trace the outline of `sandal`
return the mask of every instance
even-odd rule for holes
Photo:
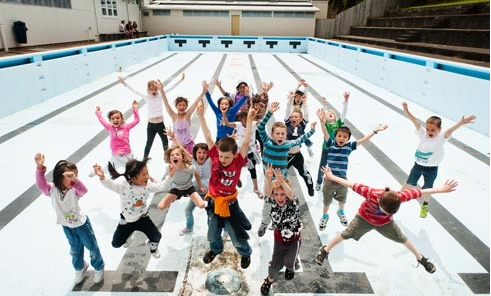
[[[269,295],[270,289],[273,282],[269,282],[268,278],[266,278],[262,284],[260,290],[262,295]]]
[[[260,192],[258,191],[254,191],[254,192],[260,199],[264,199],[264,195]]]

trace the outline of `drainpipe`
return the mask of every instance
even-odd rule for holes
[[[8,46],[4,30],[1,15],[0,16],[0,33],[5,52],[9,52]]]
[[[97,37],[97,40],[100,33],[99,30],[98,18],[97,11],[96,0],[93,0],[94,13],[94,17],[96,28],[95,36],[94,37],[98,36]]]

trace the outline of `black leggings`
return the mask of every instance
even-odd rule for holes
[[[289,154],[288,159],[288,167],[286,168],[291,168],[289,167],[294,166],[297,170],[299,174],[304,180],[307,186],[308,187],[313,185],[311,176],[305,165],[304,157],[303,156],[301,152],[300,152],[293,154]]]
[[[168,146],[168,139],[166,135],[164,133],[165,127],[164,122],[156,123],[154,123],[148,122],[147,129],[147,141],[145,147],[144,154],[144,158],[147,158],[150,152],[150,150],[153,144],[154,139],[157,133],[160,137],[162,142],[163,149],[166,150]]]
[[[134,222],[128,222],[125,224],[118,224],[117,228],[113,236],[112,245],[113,247],[118,248],[122,246],[127,240],[133,232],[137,230],[143,232],[148,238],[150,242],[158,244],[162,236],[160,232],[151,219],[145,214],[136,221]],[[121,214],[121,221],[125,221]]]

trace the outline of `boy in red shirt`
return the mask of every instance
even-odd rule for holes
[[[215,257],[223,251],[223,241],[221,235],[224,228],[229,234],[233,244],[241,256],[241,267],[245,269],[250,265],[250,257],[252,250],[248,242],[249,236],[246,231],[251,229],[251,224],[240,208],[238,202],[237,197],[238,193],[236,187],[239,180],[242,168],[247,162],[247,152],[252,129],[252,122],[255,118],[257,112],[252,106],[249,110],[246,129],[243,142],[238,153],[237,152],[238,147],[235,139],[227,137],[220,139],[216,146],[213,140],[204,117],[204,108],[202,103],[199,103],[197,110],[203,133],[209,148],[208,154],[212,162],[208,193],[205,198],[208,202],[206,209],[208,217],[208,231],[207,235],[210,245],[210,250],[204,255],[203,259],[204,263],[211,263]]]
[[[394,241],[404,244],[415,256],[418,262],[423,265],[427,272],[434,273],[436,269],[434,265],[425,258],[406,237],[396,223],[392,220],[392,216],[398,211],[401,202],[406,202],[420,197],[424,194],[429,194],[442,193],[454,191],[458,183],[454,180],[447,180],[443,186],[439,188],[431,188],[423,189],[413,188],[397,192],[389,189],[388,187],[384,189],[374,189],[359,183],[353,183],[345,179],[340,178],[333,175],[330,168],[324,166],[323,170],[325,179],[333,181],[341,185],[351,188],[366,199],[360,207],[358,213],[343,232],[332,240],[325,246],[321,247],[315,259],[317,264],[321,265],[331,249],[343,240],[351,238],[358,240],[366,233],[374,229],[384,236]]]

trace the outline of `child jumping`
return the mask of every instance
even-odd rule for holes
[[[325,125],[328,132],[331,138],[335,138],[335,132],[339,127],[343,126],[346,117],[348,102],[350,94],[348,91],[343,93],[344,100],[343,105],[342,115],[338,119],[336,112],[331,109],[327,109],[327,99],[324,97],[322,97],[323,103],[327,110],[325,110]],[[328,148],[324,140],[322,147],[322,152],[321,157],[318,168],[318,173],[315,188],[316,191],[320,191],[322,183],[323,177],[322,167],[326,165],[327,163]]]
[[[458,184],[455,180],[447,180],[443,186],[439,188],[430,188],[421,190],[414,188],[397,192],[392,190],[387,187],[384,189],[374,189],[359,183],[353,183],[342,178],[336,176],[332,173],[331,169],[327,167],[323,169],[325,179],[337,183],[341,186],[348,187],[365,198],[359,209],[358,213],[343,232],[332,239],[327,245],[320,248],[318,253],[315,258],[316,264],[321,265],[333,247],[344,240],[352,238],[357,241],[366,233],[374,229],[384,236],[396,242],[401,243],[416,257],[417,262],[424,266],[425,270],[430,273],[434,273],[436,269],[433,263],[429,262],[427,258],[423,256],[402,232],[398,225],[394,222],[392,217],[398,210],[402,202],[406,202],[420,197],[424,194],[432,194],[449,192],[454,191]]]
[[[126,165],[125,172],[120,175],[109,162],[108,167],[111,179],[106,178],[103,170],[101,166],[95,163],[93,167],[103,186],[119,194],[121,198],[121,207],[120,220],[113,236],[112,245],[115,248],[128,245],[128,240],[134,231],[141,231],[148,237],[146,243],[150,250],[151,254],[154,258],[160,258],[160,253],[158,249],[158,245],[162,235],[158,229],[150,218],[148,213],[147,202],[151,192],[156,192],[164,190],[168,184],[169,180],[168,178],[159,183],[154,183],[150,178],[147,167],[148,158],[141,161],[132,158]],[[118,182],[112,181],[124,175],[124,182]]]
[[[36,186],[41,192],[50,197],[57,217],[57,224],[61,225],[65,235],[70,245],[70,254],[72,257],[72,264],[76,272],[74,282],[75,285],[81,283],[86,273],[88,266],[84,259],[84,247],[90,251],[91,265],[95,268],[94,277],[94,283],[99,283],[103,281],[104,271],[104,262],[89,218],[86,214],[82,212],[79,206],[79,199],[87,193],[87,188],[78,178],[78,170],[75,164],[61,159],[55,166],[53,170],[53,184],[48,183],[45,176],[46,168],[44,165],[45,158],[43,154],[37,153],[34,158],[37,167],[36,172]]]
[[[144,159],[147,159],[157,133],[161,139],[164,152],[168,146],[168,139],[164,132],[165,128],[163,115],[162,98],[158,96],[159,89],[163,86],[159,79],[158,81],[152,80],[148,81],[147,86],[147,95],[142,94],[133,89],[130,85],[128,85],[123,77],[118,77],[118,81],[135,94],[143,98],[147,106],[148,117],[147,132],[147,139],[144,151]],[[176,87],[184,78],[184,74],[182,74],[179,80],[173,84],[168,86],[165,92],[168,92]]]
[[[432,188],[438,173],[438,165],[442,162],[444,155],[444,145],[448,140],[453,132],[460,127],[466,124],[471,123],[476,119],[476,116],[472,115],[466,117],[462,116],[461,120],[443,133],[441,133],[441,118],[436,116],[432,116],[427,119],[423,127],[417,118],[410,113],[407,103],[403,101],[402,106],[404,111],[416,128],[416,134],[420,140],[415,155],[415,162],[406,182],[403,186],[401,190],[416,186],[419,179],[423,176],[424,182],[422,189]],[[430,194],[423,194],[424,200],[420,212],[420,217],[425,218],[427,217]]]
[[[107,116],[110,122],[109,124],[101,114],[101,110],[99,106],[96,107],[95,113],[99,121],[110,134],[110,145],[112,157],[109,162],[117,169],[124,168],[129,160],[134,159],[134,157],[130,146],[129,135],[130,130],[140,122],[140,119],[138,109],[138,103],[135,99],[132,104],[134,119],[131,123],[126,123],[121,112],[117,110],[110,111]],[[91,172],[91,176],[93,176]]]
[[[351,136],[351,132],[349,128],[345,126],[340,127],[336,130],[334,139],[331,138],[324,123],[325,119],[325,112],[319,109],[317,112],[328,149],[327,162],[328,166],[332,169],[333,174],[338,177],[346,179],[347,178],[348,158],[352,151],[355,150],[379,132],[385,130],[388,126],[384,124],[378,125],[373,131],[357,141],[348,142]],[[342,225],[347,226],[348,222],[344,212],[344,208],[347,197],[347,188],[331,181],[325,181],[323,188],[323,214],[320,220],[319,226],[319,230],[323,231],[326,227],[329,218],[328,211],[333,199],[337,199],[339,206],[337,215]]]
[[[300,220],[299,200],[293,196],[293,192],[279,169],[274,170],[270,164],[265,171],[266,176],[265,187],[265,192],[266,196],[265,201],[271,204],[271,210],[270,214],[272,221],[272,227],[274,230],[274,243],[272,259],[269,263],[268,275],[261,286],[260,290],[262,295],[269,295],[271,285],[277,277],[280,270],[285,266],[285,279],[290,280],[294,278],[295,272],[295,266],[301,244],[301,230],[303,226]],[[272,179],[274,174],[275,178],[274,182]]]
[[[250,257],[252,250],[248,242],[249,236],[246,231],[251,229],[251,224],[241,209],[237,198],[238,192],[236,188],[241,172],[242,167],[247,163],[247,155],[248,145],[251,135],[252,121],[256,115],[256,110],[252,108],[249,111],[246,131],[242,145],[237,154],[237,144],[234,139],[227,137],[220,140],[217,145],[213,141],[204,116],[204,110],[203,105],[199,102],[198,109],[198,114],[204,135],[209,148],[209,154],[212,164],[212,171],[209,183],[209,189],[206,197],[209,201],[206,209],[208,217],[208,230],[207,237],[210,244],[210,250],[206,252],[203,258],[204,263],[209,264],[219,254],[223,252],[223,240],[221,236],[223,228],[228,232],[234,246],[241,256],[241,267],[244,269],[250,266]]]
[[[298,111],[303,112],[303,114],[308,114],[307,96],[308,94],[308,83],[303,79],[298,80],[298,85],[295,92],[290,92],[288,99],[288,105],[286,109],[288,116],[294,111]],[[314,144],[308,138],[305,142],[310,158],[311,157],[315,156],[311,148]],[[308,116],[306,115],[307,119],[308,122]]]
[[[175,108],[177,109],[177,113],[173,111],[171,107],[168,102],[167,96],[162,84],[161,83],[159,89],[167,112],[171,118],[174,125],[173,130],[174,128],[175,137],[188,152],[192,154],[194,143],[193,137],[191,131],[191,118],[196,108],[197,103],[202,100],[205,93],[205,87],[199,96],[196,99],[192,105],[188,107],[188,99],[180,96],[175,99]],[[203,82],[202,85],[206,85],[206,82]]]

